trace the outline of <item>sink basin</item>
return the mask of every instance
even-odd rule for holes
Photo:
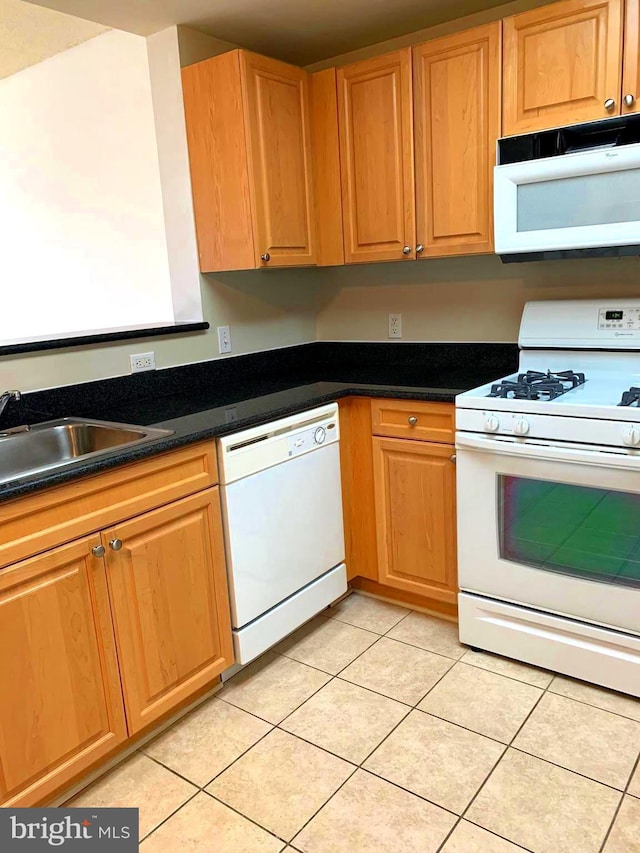
[[[172,435],[174,431],[162,429],[84,419],[65,418],[35,425],[31,427],[20,427],[0,433],[0,484],[17,479],[66,466],[74,462],[105,455],[122,448],[141,444]]]

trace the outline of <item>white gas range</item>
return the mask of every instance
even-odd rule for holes
[[[640,697],[640,372],[640,300],[528,302],[523,313],[519,339],[519,372],[456,397],[456,422],[460,641]]]

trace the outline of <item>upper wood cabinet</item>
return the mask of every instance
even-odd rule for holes
[[[329,68],[310,75],[310,107],[313,174],[318,263],[324,266],[344,264],[343,226],[337,98],[336,68]]]
[[[234,662],[219,495],[219,488],[214,488],[118,525],[101,533],[106,556],[110,594],[129,730],[134,733],[144,728],[208,685]]]
[[[308,75],[302,69],[242,50],[236,50],[184,68],[182,78],[194,208],[201,270],[206,271],[316,264],[316,255],[310,133]]]
[[[91,547],[100,544],[99,536],[87,537],[0,571],[0,801],[3,806],[31,806],[43,801],[121,743],[127,736],[103,560],[92,555]]]
[[[603,118],[620,112],[623,21],[622,0],[566,0],[503,19],[504,76],[503,83],[503,133],[510,136],[540,129]],[[632,60],[637,65],[637,54]]]
[[[408,48],[340,68],[337,74],[345,260],[350,263],[410,259],[415,258],[415,195],[413,141],[411,53]]]
[[[414,48],[414,116],[416,140],[416,183],[417,227],[418,257],[466,254],[493,251],[493,171],[497,138],[500,134],[501,24],[497,22],[422,44]]]

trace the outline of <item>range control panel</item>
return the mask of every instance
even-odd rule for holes
[[[601,307],[598,313],[598,330],[623,330],[636,331],[640,330],[640,308],[636,307],[621,307],[611,308]]]
[[[525,305],[520,328],[519,343],[521,349],[543,349],[547,350],[578,349],[640,350],[640,298],[620,298],[622,299],[533,301]]]

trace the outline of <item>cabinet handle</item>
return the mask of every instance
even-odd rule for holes
[[[113,539],[109,541],[109,546],[112,550],[117,551],[118,551],[122,548],[123,544],[122,540],[118,538]]]
[[[412,251],[410,246],[404,246],[402,250],[402,251],[404,255],[408,255],[411,254],[411,250]]]
[[[624,102],[625,106],[630,107],[634,105],[635,101],[635,97],[634,95],[629,93],[624,96]]]
[[[457,457],[455,453],[450,456],[450,461],[455,464],[457,459]]]
[[[604,108],[609,111],[613,110],[615,107],[615,100],[611,98],[607,98],[604,102]]]
[[[105,553],[105,548],[101,543],[92,547],[91,552],[95,557],[99,558],[103,557]]]
[[[416,252],[417,254],[422,253],[424,249],[424,245],[420,243],[416,246]]]
[[[414,426],[418,423],[418,418],[415,416],[409,416],[408,421],[409,425],[413,427]]]
[[[270,261],[270,254],[267,252],[266,252],[261,255],[261,260],[266,263]]]

